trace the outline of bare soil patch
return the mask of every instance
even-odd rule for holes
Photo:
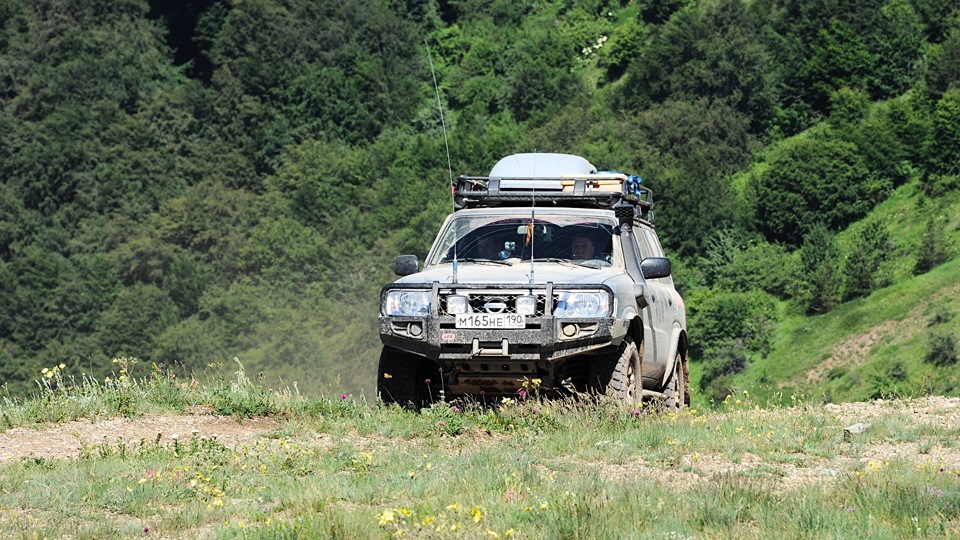
[[[726,475],[759,476],[776,479],[785,490],[826,481],[851,471],[858,463],[881,462],[896,459],[919,465],[942,467],[952,471],[960,471],[960,445],[923,445],[922,441],[869,437],[849,443],[836,457],[828,458],[802,455],[788,456],[786,461],[774,462],[750,453],[737,456],[697,453],[677,456],[673,464],[650,463],[638,458],[621,463],[584,463],[599,474],[629,482],[656,475],[661,482],[680,487],[691,487]],[[174,415],[150,414],[135,418],[117,418],[93,421],[85,420],[10,429],[0,434],[0,462],[27,458],[74,459],[80,456],[84,446],[90,448],[102,444],[116,445],[119,440],[136,444],[142,439],[152,442],[158,435],[167,443],[175,436],[184,440],[194,437],[214,437],[228,447],[253,441],[283,427],[281,421],[270,418],[236,419],[200,411],[194,414]],[[824,405],[824,410],[835,419],[839,437],[844,427],[857,423],[874,423],[895,414],[911,425],[925,425],[951,432],[960,424],[960,397],[934,396],[912,400],[833,404]],[[778,409],[758,413],[800,415],[803,409]]]
[[[847,474],[861,464],[865,465],[871,462],[883,464],[892,460],[899,460],[918,466],[927,466],[960,472],[960,445],[929,445],[919,440],[905,440],[897,438],[854,437],[851,441],[842,443],[836,456],[829,458],[800,454],[782,457],[780,461],[771,461],[753,453],[745,453],[732,458],[728,455],[696,453],[678,456],[675,464],[649,463],[640,458],[620,466],[607,463],[589,464],[605,477],[613,477],[628,481],[656,475],[659,481],[680,488],[687,488],[715,480],[726,475],[763,477],[773,479],[784,489],[791,489],[819,483]],[[933,396],[914,400],[862,402],[824,405],[825,411],[836,419],[836,436],[841,437],[845,427],[858,423],[874,425],[884,418],[897,415],[910,425],[924,425],[951,431],[960,425],[960,397]],[[758,413],[769,414],[801,415],[803,409],[778,409]]]
[[[134,418],[117,418],[93,420],[78,420],[65,423],[13,428],[0,433],[0,462],[25,458],[66,459],[79,457],[84,445],[88,448],[103,444],[115,445],[121,440],[130,443],[137,443],[142,439],[152,441],[158,437],[168,442],[174,437],[186,440],[193,436],[202,437],[213,437],[228,447],[255,439],[278,427],[278,422],[271,418],[258,418],[238,420],[237,418],[200,413],[202,414],[169,415],[149,414]]]

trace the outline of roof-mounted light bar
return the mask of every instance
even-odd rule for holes
[[[640,177],[619,173],[594,173],[586,175],[564,175],[538,178],[530,177],[511,178],[503,177],[459,176],[453,186],[455,210],[484,207],[520,206],[529,205],[532,201],[538,204],[548,203],[556,206],[618,209],[618,215],[628,208],[636,218],[651,222],[653,218],[652,208],[653,202],[652,190],[642,186]]]

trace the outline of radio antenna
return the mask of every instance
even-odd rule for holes
[[[533,175],[534,179],[532,183],[531,200],[531,221],[528,229],[528,233],[530,240],[530,267],[529,284],[532,288],[535,282],[534,270],[535,250],[536,225],[535,218],[535,202],[536,180],[537,175],[536,171],[538,151],[535,149],[533,164]]]
[[[455,186],[453,181],[452,166],[448,139],[442,106],[442,102],[435,70],[432,61],[432,57],[429,45],[425,35],[424,43],[437,99],[438,108],[444,140],[446,156],[448,167],[451,206],[453,211],[456,211],[455,198],[454,192]],[[458,249],[459,239],[454,237],[453,256],[453,271],[452,282],[456,285],[458,270]],[[454,231],[455,236],[457,231]]]
[[[444,140],[450,186],[451,186],[451,203],[455,211],[454,196],[454,186],[452,170],[452,164],[447,133],[445,125],[445,120],[442,107],[442,102],[436,75],[428,42],[425,36],[424,41],[428,59],[428,62],[431,72],[437,100],[439,113]]]

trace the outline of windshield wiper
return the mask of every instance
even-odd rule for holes
[[[611,266],[609,262],[597,259],[589,259],[581,260],[565,258],[538,258],[534,261],[541,262],[552,262],[596,269]]]
[[[568,261],[579,266],[595,269],[612,266],[609,262],[603,260],[597,259],[587,259],[585,260],[570,260]]]
[[[461,262],[490,263],[512,266],[512,263],[507,261],[491,259],[483,258],[461,258],[457,261]]]

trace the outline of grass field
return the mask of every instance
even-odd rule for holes
[[[188,383],[158,369],[140,379],[126,377],[128,359],[122,359],[120,375],[108,382],[72,377],[56,367],[43,374],[37,395],[23,402],[5,399],[0,407],[7,445],[22,446],[69,432],[79,444],[57,455],[11,452],[0,466],[0,537],[7,538],[616,538],[960,538],[960,399],[950,398],[822,406],[805,403],[801,396],[787,397],[788,406],[765,407],[745,391],[730,397],[715,411],[686,410],[681,414],[665,414],[606,399],[541,399],[536,394],[491,404],[443,402],[419,414],[340,394],[308,399],[290,391],[271,391],[246,378],[241,367],[232,378]],[[191,432],[186,428],[199,418],[217,419],[236,433],[266,416],[273,427],[227,441],[206,432]],[[146,418],[158,421],[156,435],[131,438],[122,426]],[[843,427],[860,420],[871,425],[867,432],[845,436]],[[119,422],[120,432],[91,437],[110,422]]]

